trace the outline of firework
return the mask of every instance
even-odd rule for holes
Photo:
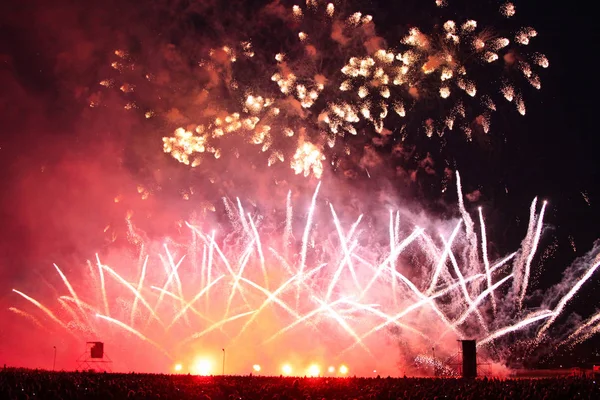
[[[538,212],[535,199],[532,204],[531,221],[521,250],[504,257],[494,257],[487,249],[483,213],[479,210],[481,241],[477,239],[474,223],[459,197],[461,216],[448,236],[441,225],[428,228],[412,225],[412,213],[390,212],[389,241],[382,245],[380,236],[365,229],[376,221],[363,222],[372,217],[359,215],[345,228],[345,218],[340,218],[333,205],[322,208],[318,184],[306,214],[294,218],[290,194],[286,206],[286,222],[282,224],[245,209],[238,198],[237,205],[224,198],[232,228],[224,234],[202,228],[202,223],[190,222],[186,226],[192,239],[186,243],[162,242],[157,248],[148,242],[140,242],[143,235],[129,224],[130,237],[140,251],[136,268],[118,270],[103,263],[100,256],[88,264],[88,289],[74,283],[55,265],[68,294],[57,299],[69,312],[55,311],[20,290],[13,291],[41,311],[41,315],[80,340],[91,336],[130,335],[175,361],[186,357],[198,345],[205,347],[215,340],[226,348],[245,349],[244,362],[275,349],[278,364],[297,340],[291,339],[295,334],[312,335],[315,347],[322,338],[335,337],[335,343],[327,346],[327,356],[332,359],[354,355],[359,359],[376,357],[382,334],[407,343],[409,350],[406,362],[412,365],[433,364],[440,369],[450,368],[443,362],[454,355],[454,340],[475,337],[483,350],[489,342],[501,343],[505,335],[519,331],[522,336],[544,338],[570,301],[599,267],[596,253],[589,267],[573,281],[562,282],[553,293],[561,295],[557,303],[544,299],[534,312],[528,309],[528,267],[539,243],[544,207]],[[597,314],[570,335],[568,341],[586,338],[598,331]],[[12,307],[13,312],[35,322],[39,320],[30,313]],[[422,355],[433,346],[439,350],[437,361]],[[276,234],[278,225],[284,227],[281,235]],[[490,352],[487,356],[498,357],[498,352]],[[501,297],[510,301],[493,301]]]
[[[240,25],[239,29],[220,39],[227,45],[210,43],[211,50],[201,55],[171,46],[164,50],[166,60],[176,65],[161,78],[144,66],[142,54],[138,59],[127,51],[117,50],[111,65],[117,76],[99,81],[102,87],[116,90],[126,99],[125,109],[141,111],[145,118],[162,117],[177,128],[163,134],[164,151],[181,163],[197,168],[204,160],[228,157],[245,158],[256,151],[242,149],[255,147],[268,167],[283,162],[297,173],[319,177],[324,169],[319,165],[327,159],[336,169],[340,159],[362,155],[364,142],[386,143],[390,136],[433,136],[461,130],[465,138],[470,140],[474,132],[490,133],[494,111],[500,110],[502,102],[508,102],[523,116],[526,112],[523,84],[541,89],[541,81],[538,70],[549,67],[548,58],[539,52],[527,52],[538,33],[529,26],[512,28],[517,8],[510,2],[492,10],[502,22],[498,27],[484,26],[468,15],[456,16],[456,11],[444,1],[436,2],[433,11],[444,21],[437,26],[410,26],[402,37],[388,37],[377,29],[373,16],[325,1],[311,1],[286,8],[287,15],[278,16],[286,22],[289,30],[274,35],[276,43],[264,42],[261,48],[255,47],[251,39],[252,23]],[[196,80],[196,75],[204,78],[203,84],[188,93],[171,89],[174,78],[180,86]],[[183,60],[202,58],[194,67],[182,67]],[[91,106],[99,106],[98,96],[93,96]],[[280,52],[272,53],[271,48],[279,48]]]

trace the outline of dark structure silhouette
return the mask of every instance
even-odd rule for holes
[[[91,342],[90,353],[90,358],[95,359],[102,359],[104,356],[104,344],[101,342]]]
[[[472,379],[477,377],[477,365],[476,344],[476,340],[461,340],[462,348],[462,374],[463,378]]]

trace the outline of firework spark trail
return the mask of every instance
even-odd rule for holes
[[[292,329],[296,326],[312,318],[312,317],[321,313],[326,309],[325,304],[317,308],[296,319],[296,320],[287,326],[281,329],[263,342],[264,345],[272,341],[286,332]],[[337,304],[346,300],[346,298],[341,298],[329,303],[329,308]],[[360,339],[363,340],[363,338]]]
[[[343,268],[344,265],[348,265],[352,278],[355,284],[357,290],[362,290],[359,282],[353,265],[351,259],[351,252],[348,248],[347,240],[344,234],[339,220],[336,214],[332,204],[330,203],[330,208],[335,226],[344,255],[344,258],[341,264],[340,268]],[[328,291],[328,300],[332,292]]]
[[[471,313],[477,310],[477,306],[489,295],[490,295],[499,287],[507,281],[513,277],[512,274],[507,276],[500,280],[484,291],[473,301],[471,305],[453,324],[456,327],[464,323],[468,317]]]
[[[457,329],[453,327],[451,323],[443,312],[439,309],[434,301],[430,297],[424,294],[407,278],[401,273],[397,271],[392,271],[393,274],[392,279],[398,278],[407,285],[416,296],[419,299],[427,301],[428,304],[437,315],[444,324],[452,329],[456,335],[460,337],[461,333]]]
[[[165,271],[167,275],[167,278],[162,288],[166,290],[173,281],[177,282],[177,278],[178,274],[177,271],[180,266],[185,258],[185,254],[179,261],[176,265],[171,265],[171,263],[168,264],[164,262],[162,256],[159,256],[165,268]],[[154,307],[155,313],[159,308],[162,303],[164,296],[165,295],[161,292],[157,301]],[[178,291],[179,297],[183,298],[182,292],[178,287]],[[168,255],[169,254],[168,250],[165,245],[165,249]]]
[[[245,213],[241,201],[238,197],[236,197],[237,205],[238,205],[239,219],[241,223],[245,233],[249,236],[251,235],[251,232],[248,224],[245,217]]]
[[[8,310],[30,321],[34,324],[39,328],[46,331],[48,330],[41,324],[39,320],[32,315],[15,307],[9,307]]]
[[[418,237],[423,233],[424,229],[422,228],[416,227],[414,231],[401,243],[396,247],[394,252],[392,253],[377,267],[375,275],[373,277],[365,287],[361,293],[359,299],[363,298],[381,274],[389,265],[391,260],[398,257],[403,250]],[[389,270],[392,274],[392,279],[395,279],[393,272],[398,272]]]
[[[150,344],[156,348],[160,351],[170,359],[173,360],[172,356],[161,346],[159,344],[148,338],[141,333],[130,326],[116,319],[100,314],[96,314],[96,317],[100,318],[116,325],[124,329],[133,334],[142,340]]]
[[[600,322],[585,332],[579,337],[577,339],[573,344],[573,345],[579,343],[580,343],[591,338],[600,332]],[[559,344],[562,345],[563,343]]]
[[[208,333],[220,328],[226,324],[230,322],[252,314],[256,311],[249,311],[247,312],[241,313],[217,322],[204,330],[200,332],[197,332],[180,342],[179,347],[193,340],[201,337]]]
[[[441,261],[443,253],[434,242],[432,237],[425,233],[418,238],[423,243],[420,243],[420,247],[424,252],[429,261],[429,264],[437,266],[432,270],[432,276],[430,280],[432,282],[435,274],[438,273],[438,277],[436,279],[436,287],[438,278],[439,280],[439,275],[442,274],[445,281],[450,282],[452,278],[449,273],[447,268],[442,268],[446,265],[446,261]],[[426,294],[430,295],[435,288],[435,287],[432,288],[430,283],[430,287],[427,289]],[[460,219],[458,223],[463,223]],[[443,257],[447,259],[447,256]]]
[[[132,291],[132,292],[142,303],[148,310],[154,319],[162,326],[164,326],[164,324],[155,311],[140,293],[128,282],[124,279],[116,272],[113,269],[106,265],[100,263],[102,269],[106,269],[116,280],[122,284],[127,288]]]
[[[88,260],[90,259],[86,260],[86,265],[88,269],[88,272],[89,276],[93,281],[93,287],[100,287],[100,284],[99,284],[97,275],[96,270],[94,266],[90,260]]]
[[[394,214],[392,210],[390,210],[389,233],[390,250],[393,254],[395,251],[395,247],[397,240],[395,236],[394,223]],[[391,283],[391,288],[393,295],[394,304],[397,308],[398,304],[398,300],[396,288],[396,280],[392,278]],[[396,271],[396,260],[392,259],[390,262],[390,269]]]
[[[363,334],[360,338],[363,342],[368,337],[378,331],[397,321],[413,311],[450,292],[460,286],[460,282],[456,282],[428,297],[420,299],[419,301],[413,303],[401,312],[395,315]],[[466,282],[470,282],[485,277],[485,274],[478,274],[465,279]],[[353,344],[340,353],[340,355],[352,350],[358,343]],[[449,327],[450,323],[448,323]]]
[[[177,286],[178,293],[180,297],[183,297],[183,289],[181,281],[179,274],[179,268],[184,259],[185,259],[186,255],[183,255],[180,259],[176,265],[173,258],[173,257],[166,243],[163,246],[165,250],[165,253],[167,256],[169,268]]]
[[[93,315],[97,314],[99,310],[95,307],[85,302],[80,300],[80,304],[83,308],[87,310]],[[76,303],[76,301],[73,297],[67,296],[60,296],[60,300],[61,299],[74,303]]]
[[[146,256],[143,263],[139,281],[138,280],[137,292],[141,292],[143,285],[146,273],[147,265],[149,258],[148,254]],[[137,296],[135,296],[133,302],[131,312],[130,321],[130,325],[134,325],[134,318],[139,300]],[[141,254],[143,253],[143,249],[140,253]]]
[[[197,256],[199,252],[198,249],[198,239],[194,232],[192,232],[191,243],[188,249],[188,253],[192,266],[193,270],[196,274],[200,272],[201,282],[201,286],[204,286],[204,275],[205,271],[202,268],[199,272]],[[204,265],[201,266],[204,267]]]
[[[231,266],[230,262],[222,251],[218,244],[215,242],[214,238],[215,234],[213,230],[213,234],[210,238],[214,248],[227,268],[228,271],[230,275],[234,280],[236,276],[236,275]],[[244,300],[247,306],[249,306],[249,304],[243,293],[244,292],[240,290],[239,292],[240,294]]]
[[[45,313],[49,317],[55,322],[68,331],[72,335],[76,337],[59,318],[57,318],[53,312],[45,306],[36,300],[29,296],[13,288],[12,291],[18,294],[33,304]]]
[[[490,273],[492,273],[498,269],[504,266],[517,255],[517,252],[513,252],[498,262],[490,269]],[[514,276],[514,272],[512,275]]]
[[[260,258],[261,267],[263,275],[264,282],[267,289],[269,288],[269,281],[267,272],[265,264],[265,260],[262,248],[260,237],[256,227],[250,214],[248,214],[248,219],[250,222],[251,227],[254,235],[258,253]]]
[[[294,276],[298,273],[292,270],[292,268],[285,258],[281,255],[274,249],[271,246],[269,249],[271,253],[280,263],[286,270],[286,271],[290,276]]]
[[[64,299],[58,297],[58,301],[62,308],[69,314],[71,318],[73,323],[77,326],[92,326],[90,325],[92,324],[83,322],[79,315],[77,313]],[[75,302],[74,303],[79,309],[79,305]],[[85,319],[87,319],[87,315],[83,314]]]
[[[459,267],[456,259],[451,249],[449,251],[449,256],[455,273],[461,286],[462,291],[466,302],[469,307],[473,307],[473,301],[470,295],[463,275]],[[484,318],[481,313],[477,308],[475,312],[481,326],[487,334],[488,330],[487,325]],[[445,239],[441,235],[442,243],[446,244]]]
[[[350,229],[346,238],[346,242],[349,242],[354,236],[354,234],[359,225],[363,218],[363,214],[362,213],[352,225]]]
[[[203,287],[207,284],[207,269],[206,271],[207,265],[207,248],[205,243],[202,248],[202,253],[201,272],[201,277],[200,275],[201,282],[200,284],[202,288]],[[191,230],[194,240],[197,240],[197,235],[195,231]]]
[[[235,339],[238,339],[267,306],[275,300],[288,286],[296,280],[299,279],[299,275],[294,275],[278,287],[275,291],[271,293],[255,311],[256,311],[253,315],[244,325],[240,331]],[[318,267],[313,269],[306,273],[306,278],[314,274],[322,269],[327,264],[323,264]]]
[[[104,311],[105,315],[110,316],[110,315],[107,296],[106,291],[104,274],[101,262],[100,261],[98,254],[96,254],[97,266],[98,266],[101,285],[101,290],[104,307]]]
[[[239,224],[237,220],[236,219],[236,213],[233,211],[232,206],[235,206],[231,200],[228,197],[224,196],[221,198],[224,208],[225,214],[227,215],[228,219],[234,228],[235,229],[237,229]]]
[[[569,291],[566,295],[562,297],[562,298],[554,309],[553,314],[550,319],[546,322],[538,332],[537,336],[538,340],[547,330],[561,313],[566,305],[579,290],[583,285],[594,273],[600,265],[599,256],[597,256],[595,262]]]
[[[181,281],[178,270],[185,257],[185,255],[181,257],[180,261],[175,265],[173,257],[171,253],[168,248],[167,244],[165,242],[164,246],[165,252],[167,256],[168,262],[174,278],[179,297],[183,299],[183,289]],[[189,326],[190,321],[188,320],[187,315],[184,315],[185,321]],[[181,306],[185,305],[181,302]],[[163,259],[161,255],[161,262]],[[155,306],[155,310],[158,308]],[[164,288],[166,289],[166,284]]]
[[[286,251],[286,257],[288,254],[288,248],[291,246],[292,230],[293,208],[291,198],[292,193],[289,189],[286,199],[286,216],[284,233],[283,238],[283,244]]]
[[[537,197],[535,197],[531,204],[529,218],[528,227],[526,235],[521,244],[521,248],[519,256],[513,266],[513,271],[515,278],[513,282],[513,292],[515,295],[517,303],[517,307],[520,307],[518,302],[523,280],[523,271],[525,259],[525,254],[529,254],[531,251],[531,245],[533,238],[535,226],[536,218]]]
[[[189,308],[193,306],[193,304],[205,294],[208,293],[209,289],[221,280],[225,275],[221,275],[208,286],[204,287],[201,291],[196,294],[193,299],[188,302],[175,316],[170,324],[165,328],[168,330],[176,323],[178,319],[186,313]],[[160,289],[161,293],[164,291]]]
[[[208,255],[207,278],[207,286],[210,287],[212,278],[212,268],[214,256],[213,254],[215,239],[215,231],[213,231],[210,237],[209,250]],[[209,300],[210,302],[210,292],[207,292],[206,301],[205,303],[206,309],[207,312],[210,306]],[[194,231],[198,232],[194,228]]]
[[[90,315],[95,316],[99,311],[97,308],[85,302],[80,300],[78,306],[82,307],[90,313]],[[77,327],[86,333],[86,334],[90,334],[97,335],[97,333],[90,324],[86,325],[80,325]],[[73,297],[67,296],[60,296],[58,301],[65,302],[70,302],[74,304],[77,302]],[[78,320],[75,317],[74,320]]]
[[[485,269],[486,272],[487,286],[489,289],[492,285],[492,277],[490,271],[490,266],[487,249],[487,242],[486,229],[483,215],[482,211],[482,207],[478,207],[480,223],[481,231],[482,252]],[[492,311],[495,316],[497,308],[495,296],[494,292],[492,290],[490,297],[492,305]]]
[[[554,312],[547,310],[543,313],[523,320],[515,324],[499,330],[492,333],[487,337],[477,342],[477,347],[482,346],[502,336],[507,334],[521,329],[537,321],[548,318],[554,316]]]
[[[229,314],[232,302],[238,289],[241,293],[241,288],[239,282],[244,272],[245,267],[253,250],[254,240],[247,245],[246,251],[242,254],[239,264],[239,271],[237,275],[233,278],[233,284],[227,303],[224,316],[225,319]]]
[[[151,286],[151,288],[160,292],[164,292],[164,294],[178,301],[178,302],[182,302],[182,300],[184,304],[187,304],[184,299],[180,298],[180,297],[173,293],[163,289],[155,286]],[[215,321],[207,317],[202,313],[196,309],[193,305],[190,305],[190,310],[196,315],[202,319],[212,324],[216,323],[215,322]]]
[[[457,170],[456,174],[456,178],[458,197],[458,203],[460,212],[465,223],[466,235],[470,245],[468,248],[469,250],[469,267],[471,270],[471,272],[475,272],[474,268],[478,263],[478,249],[477,236],[474,230],[474,223],[469,213],[466,211],[463,198],[461,180],[459,172]]]
[[[446,263],[448,256],[451,251],[451,247],[460,229],[463,220],[459,220],[451,235],[449,239],[444,246],[444,251],[439,259],[432,278],[431,283],[426,293],[429,295],[435,289],[440,274]]]
[[[598,312],[587,320],[584,324],[579,327],[562,342],[558,345],[560,346],[573,341],[581,334],[583,333],[587,334],[590,332],[585,332],[589,327],[600,321],[600,312]]]
[[[355,311],[354,309],[369,311],[370,313],[374,314],[391,323],[401,328],[406,329],[420,336],[430,342],[431,342],[431,338],[422,332],[415,328],[411,326],[402,323],[394,319],[387,314],[383,312],[372,306],[359,303],[352,301],[343,301],[350,305],[354,308],[351,312]]]
[[[357,244],[357,241],[354,241],[351,246],[347,253],[344,255],[344,259],[340,262],[328,286],[327,292],[325,297],[328,302],[333,294],[333,291],[339,280],[345,264],[346,257],[351,257],[355,248]]]
[[[334,320],[339,323],[342,328],[353,338],[357,341],[359,346],[368,354],[373,357],[372,353],[369,349],[362,341],[356,333],[340,315],[335,311],[331,305],[317,298],[313,297],[313,299],[316,303],[321,305],[324,309],[324,311],[329,313]]]
[[[61,277],[61,278],[68,290],[71,295],[75,300],[75,303],[77,307],[78,307],[86,321],[89,325],[89,320],[83,308],[80,304],[80,300],[79,297],[67,278],[60,269],[57,264],[53,264],[55,268]]]
[[[400,234],[400,212],[398,211],[396,211],[395,225],[394,232],[396,243],[398,243]]]
[[[533,243],[526,261],[524,274],[522,283],[521,285],[522,287],[519,299],[519,308],[522,308],[523,301],[527,291],[530,273],[531,262],[532,262],[538,246],[541,234],[542,227],[545,210],[547,203],[548,202],[544,201],[540,213],[537,218],[537,226],[533,240]]]
[[[131,220],[131,215],[129,212],[126,218],[127,229],[128,227],[127,235],[130,242],[137,245],[138,244],[143,244],[144,239],[138,233],[135,228]]]
[[[312,198],[310,207],[308,213],[305,228],[302,239],[301,256],[299,271],[300,278],[298,282],[296,297],[296,309],[300,308],[299,307],[300,297],[300,286],[306,262],[306,258],[310,231],[316,203],[316,201],[321,184],[320,180],[316,188]]]
[[[218,245],[215,241],[215,232],[213,231],[211,236],[209,237],[211,246],[211,251],[214,248],[226,267],[231,277],[235,280],[237,274],[233,270],[229,261]],[[186,222],[186,225],[192,229],[203,238],[206,239],[206,238],[199,229],[192,225]],[[247,307],[252,308],[249,303],[242,290],[238,290]],[[210,279],[212,260],[211,256],[212,252],[209,252],[209,287],[210,285]],[[245,232],[248,233],[248,231]]]
[[[398,314],[392,317],[385,322],[373,328],[361,336],[361,340],[365,340],[367,337],[391,324],[389,323],[394,323],[409,313],[419,308],[424,305],[429,301],[431,301],[448,293],[460,286],[460,282],[456,282],[443,289],[431,295],[427,298],[414,303]],[[514,253],[497,263],[491,270],[491,273],[503,266],[514,257],[515,253]],[[465,279],[466,283],[485,277],[485,274],[477,274]],[[355,343],[341,353],[345,353],[355,347]],[[365,265],[370,265],[365,261],[364,261]]]
[[[283,301],[276,296],[273,295],[273,293],[261,286],[252,281],[245,278],[241,278],[244,282],[262,292],[267,298],[271,298],[274,303],[278,305],[286,311],[291,315],[297,319],[301,318],[301,316]]]

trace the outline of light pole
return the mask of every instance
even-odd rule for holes
[[[225,350],[226,349],[222,348],[223,353],[222,364],[222,374],[224,377],[225,373]]]
[[[57,349],[56,346],[53,346],[54,350],[53,367],[53,371],[55,370],[56,358]]]
[[[438,377],[437,376],[437,366],[435,356],[435,347],[432,347],[433,362],[434,376]]]

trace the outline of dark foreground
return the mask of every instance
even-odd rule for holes
[[[0,373],[0,399],[100,399],[104,400],[119,399],[441,399],[600,399],[600,391],[594,379],[567,378],[504,380],[487,380],[465,381],[456,379],[398,378],[388,379],[342,378],[221,377],[202,377],[182,375],[100,374],[76,373],[56,373],[26,370],[5,370]]]

